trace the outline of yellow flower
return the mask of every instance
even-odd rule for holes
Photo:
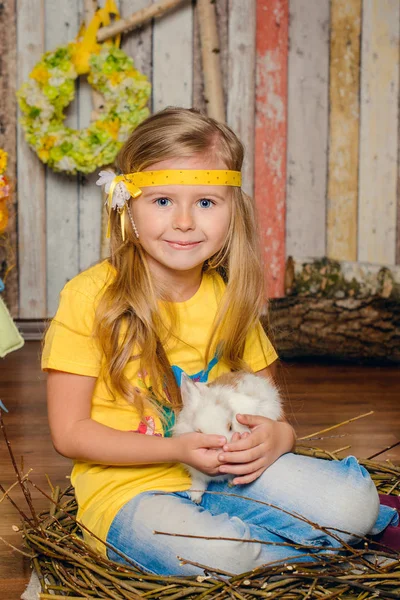
[[[112,139],[117,139],[120,126],[120,120],[116,118],[111,121],[104,120],[102,121],[97,121],[95,124],[98,128],[106,131],[114,138]]]
[[[0,235],[5,232],[8,222],[8,212],[7,208],[6,203],[5,201],[0,201]]]
[[[101,46],[95,42],[91,43],[88,41],[83,40],[81,41],[73,42],[69,44],[71,59],[76,71],[79,75],[89,73],[90,69],[90,65],[89,63],[91,56],[100,52]]]
[[[110,74],[108,78],[110,82],[112,85],[116,85],[120,83],[125,74],[119,72],[115,72],[111,74]]]
[[[38,150],[38,152],[37,152],[40,159],[44,162],[45,162],[48,160],[49,156],[50,155],[49,150],[45,149],[41,148],[43,149]]]
[[[0,174],[4,173],[6,171],[7,165],[8,154],[4,150],[0,149]]]
[[[31,71],[30,76],[31,78],[42,84],[46,84],[47,83],[49,78],[50,78],[50,73],[43,65],[39,64],[34,67],[35,68]]]
[[[50,150],[53,146],[56,140],[56,136],[52,135],[46,135],[45,137],[41,138],[40,142],[41,142],[43,151],[44,150]]]

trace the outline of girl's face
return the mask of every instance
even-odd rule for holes
[[[140,196],[132,202],[131,212],[139,234],[139,241],[146,253],[151,271],[164,279],[185,271],[200,272],[204,262],[222,248],[227,236],[231,218],[231,190],[228,186],[196,185],[169,185],[165,186],[144,187]],[[144,170],[189,169],[200,170],[227,169],[223,162],[219,163],[210,158],[196,156],[191,158],[180,158],[163,160]]]

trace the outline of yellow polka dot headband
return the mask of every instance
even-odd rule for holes
[[[104,187],[107,197],[107,202],[109,209],[109,214],[111,214],[111,209],[117,210],[120,215],[122,236],[125,240],[125,211],[126,205],[130,197],[137,198],[142,192],[141,188],[163,185],[204,185],[241,187],[241,171],[219,170],[171,170],[147,171],[117,175],[112,171],[108,170],[99,172],[99,178],[96,184]],[[107,237],[110,237],[110,218],[108,224]]]

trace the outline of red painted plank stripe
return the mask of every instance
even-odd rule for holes
[[[279,297],[284,295],[285,247],[285,201],[286,197],[287,99],[288,29],[288,0],[257,0],[257,29],[256,33],[257,55],[255,153],[255,196],[258,215],[261,241],[266,269],[267,292],[269,297]]]

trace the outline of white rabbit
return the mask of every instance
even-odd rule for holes
[[[235,432],[242,433],[250,429],[237,421],[236,414],[243,413],[263,416],[277,421],[282,415],[281,400],[278,391],[270,379],[245,372],[236,372],[223,375],[210,384],[201,383],[192,381],[188,376],[182,373],[181,388],[183,407],[177,418],[172,431],[173,435],[179,435],[195,431],[207,434],[215,434],[225,436],[229,442]],[[184,465],[192,478],[192,489],[200,491],[188,491],[192,501],[199,503],[210,479],[220,480],[229,479],[230,475],[211,477],[199,471],[188,465]]]

